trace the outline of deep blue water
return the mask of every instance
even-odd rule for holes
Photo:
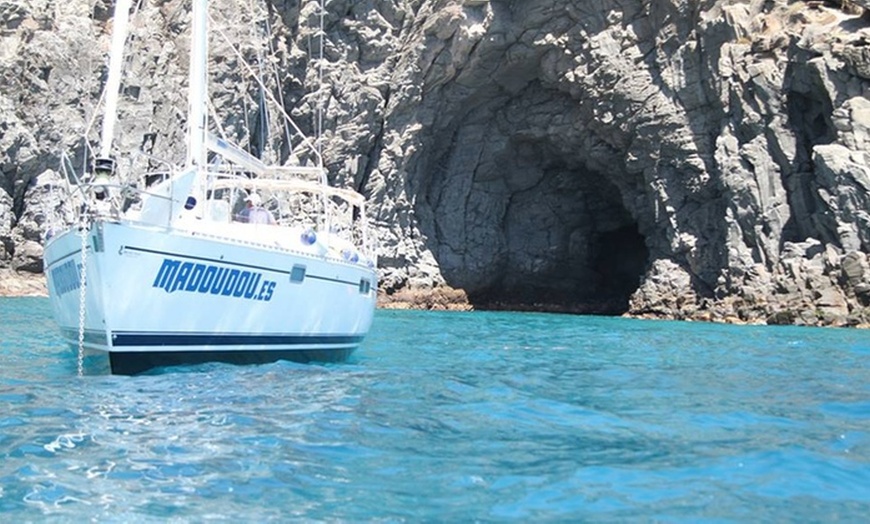
[[[165,370],[139,377],[76,376],[76,353],[61,343],[45,299],[0,299],[0,521],[200,521],[204,520],[385,522],[554,521],[865,521],[870,515],[870,332],[858,330],[732,326],[541,314],[378,311],[371,335],[349,363],[324,366],[283,363],[246,367],[217,364]]]

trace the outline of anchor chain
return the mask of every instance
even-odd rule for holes
[[[86,277],[87,271],[87,251],[88,229],[85,223],[80,224],[81,244],[81,262],[80,275],[79,312],[78,346],[77,365],[77,370],[79,378],[83,376],[84,347],[84,337],[86,313],[86,293],[87,281]]]

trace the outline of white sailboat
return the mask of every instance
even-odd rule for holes
[[[305,138],[302,144],[316,160],[308,165],[270,165],[210,131],[208,105],[208,0],[193,0],[189,104],[186,160],[159,175],[143,172],[122,177],[115,173],[116,160],[122,153],[114,150],[113,140],[131,0],[116,1],[112,50],[106,86],[101,144],[90,171],[79,176],[66,159],[62,166],[69,182],[61,188],[71,219],[48,224],[44,260],[53,314],[65,339],[79,350],[79,373],[84,353],[106,355],[114,374],[133,374],[158,366],[207,362],[262,363],[283,359],[298,361],[341,361],[360,344],[370,328],[376,301],[376,256],[362,196],[353,190],[330,187],[318,148]],[[237,210],[247,200],[247,211]]]

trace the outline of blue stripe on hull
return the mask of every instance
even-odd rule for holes
[[[242,365],[264,364],[284,360],[303,363],[316,362],[344,362],[356,348],[351,348],[326,349],[270,350],[210,351],[180,351],[110,352],[109,359],[112,373],[120,375],[133,375],[158,367],[201,364],[211,362],[218,362]]]
[[[314,362],[340,362],[346,360],[363,340],[364,336],[332,336],[215,334],[201,333],[144,333],[116,332],[112,333],[113,349],[106,347],[105,332],[89,331],[85,333],[85,342],[105,349],[89,348],[89,354],[107,355],[112,374],[133,375],[157,367],[181,365],[192,365],[210,362],[220,362],[243,365],[268,363],[283,360],[303,363]],[[63,329],[64,334],[74,348],[77,344],[77,331],[70,329]],[[234,349],[200,349],[173,351],[162,351],[168,346],[185,348],[221,347]],[[123,351],[129,347],[148,348],[143,351]],[[332,349],[315,346],[334,346]],[[238,349],[246,346],[253,349]],[[268,349],[268,345],[276,348]]]
[[[204,333],[162,333],[112,332],[112,347],[159,346],[299,346],[308,347],[322,345],[357,345],[363,341],[363,336],[299,335],[274,335],[228,334]]]

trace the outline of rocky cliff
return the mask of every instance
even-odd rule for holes
[[[417,300],[432,307],[468,302],[475,306],[544,309],[675,318],[836,325],[870,323],[870,73],[870,2],[619,0],[329,0],[326,27],[325,151],[336,182],[354,186],[373,200],[371,213],[379,227],[381,290],[385,300]],[[21,272],[40,272],[42,210],[63,148],[78,150],[99,96],[111,6],[102,0],[0,0],[0,240],[0,265]],[[146,0],[134,29],[133,75],[125,80],[124,97],[138,104],[123,115],[138,124],[121,140],[161,156],[176,156],[179,139],[165,131],[184,119],[186,19],[183,0]],[[315,3],[292,0],[257,0],[270,23],[276,71],[283,80],[282,97],[305,128],[311,131],[317,68],[308,51],[317,30]],[[251,86],[245,84],[232,55],[215,40],[214,82],[229,95],[215,96],[215,106],[247,109]],[[232,12],[239,0],[212,0],[214,8]],[[224,122],[232,131],[242,122]]]

